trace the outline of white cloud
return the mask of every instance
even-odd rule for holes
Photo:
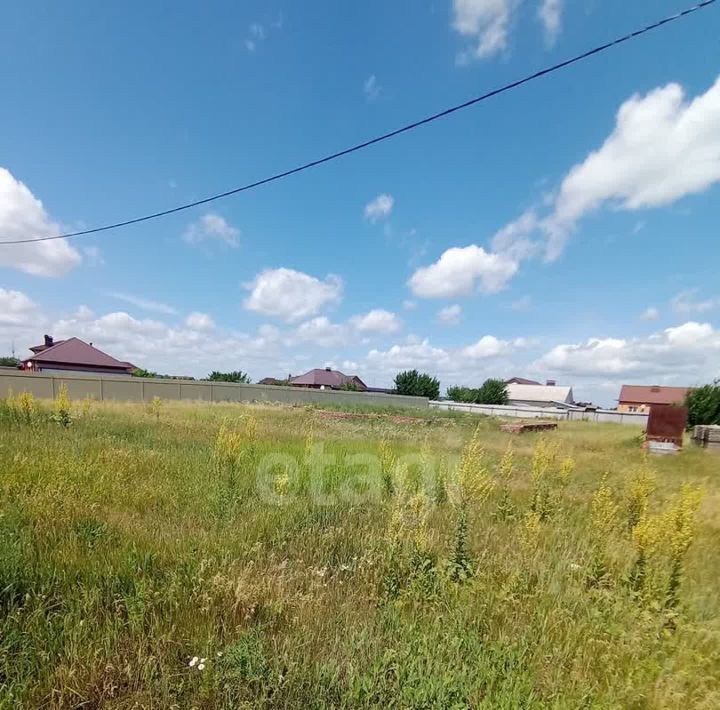
[[[363,83],[363,92],[368,102],[372,102],[378,99],[381,93],[382,89],[377,80],[376,76],[373,74],[366,79]]]
[[[463,248],[455,247],[446,250],[435,263],[415,271],[408,283],[414,295],[423,298],[447,298],[471,295],[476,289],[486,293],[494,293],[502,289],[517,271],[518,265],[514,259],[501,254],[487,252],[481,247],[473,244]]]
[[[192,312],[185,318],[185,325],[191,329],[201,331],[211,331],[216,327],[212,318],[207,314],[199,312]]]
[[[511,356],[519,349],[528,347],[536,342],[528,338],[517,338],[512,341],[503,340],[487,334],[473,344],[462,347],[452,348],[434,346],[428,339],[422,339],[409,335],[404,342],[395,344],[385,350],[373,349],[369,351],[363,362],[362,370],[374,380],[387,385],[398,371],[406,369],[416,369],[427,372],[438,377],[443,385],[458,383],[477,386],[489,377],[507,377],[519,367],[511,361]]]
[[[508,354],[513,349],[513,345],[507,341],[499,339],[491,335],[485,335],[479,339],[476,343],[465,347],[461,350],[461,354],[465,357],[471,359],[483,359],[497,357],[501,355]]]
[[[652,306],[647,308],[641,313],[640,318],[642,320],[648,321],[657,320],[659,317],[659,311],[656,307],[652,307]]]
[[[322,308],[340,301],[342,294],[342,280],[334,275],[328,275],[324,281],[296,270],[285,268],[266,270],[257,275],[253,281],[244,286],[251,292],[244,302],[244,307],[248,310],[280,318],[288,322],[295,322],[316,315]]]
[[[36,303],[30,299],[27,295],[19,291],[0,288],[0,325],[29,325],[31,321],[37,319],[39,314],[39,309]]]
[[[249,35],[244,42],[246,48],[249,52],[253,52],[257,49],[258,44],[266,39],[266,32],[264,26],[259,23],[252,23],[249,27],[248,31]]]
[[[675,312],[681,314],[701,314],[715,309],[720,308],[720,298],[710,298],[702,300],[695,300],[695,296],[699,293],[699,289],[695,288],[691,288],[680,292],[671,300],[672,307]]]
[[[57,339],[75,336],[89,342],[119,359],[129,361],[140,367],[172,374],[203,376],[212,370],[251,369],[263,372],[270,360],[281,362],[277,356],[277,340],[266,330],[261,329],[256,336],[223,332],[209,332],[203,328],[197,328],[198,323],[174,325],[153,319],[138,319],[124,312],[111,312],[98,317],[79,317],[78,312],[69,318],[59,320],[47,328]]]
[[[434,371],[448,364],[450,356],[447,350],[431,346],[427,339],[421,340],[411,338],[404,344],[395,344],[386,351],[381,351],[374,349],[369,352],[366,359],[370,365],[379,367],[384,370],[394,370],[410,368],[427,369]]]
[[[258,23],[254,23],[250,25],[249,32],[251,36],[256,38],[260,40],[265,39],[266,35],[265,29],[262,24]]]
[[[410,299],[407,299],[403,301],[402,306],[405,310],[413,310],[417,308],[417,302],[414,301]]]
[[[395,201],[393,196],[386,193],[379,195],[367,204],[364,209],[364,215],[367,220],[374,223],[387,218],[391,214]]]
[[[691,321],[676,327],[668,328],[644,338],[621,339],[613,338],[591,338],[582,343],[557,345],[540,358],[532,368],[538,370],[576,377],[591,378],[596,377],[617,379],[634,377],[644,381],[675,382],[686,384],[711,380],[718,375],[720,356],[720,333],[709,324]]]
[[[348,336],[348,330],[342,325],[333,323],[325,316],[318,316],[299,325],[288,342],[292,343],[296,340],[302,342],[308,342],[325,347],[327,347],[346,344]]]
[[[356,316],[350,319],[350,324],[359,332],[393,333],[398,331],[402,326],[401,322],[397,315],[389,311],[382,309],[374,309],[365,314]]]
[[[460,323],[462,315],[462,309],[460,305],[456,304],[453,304],[442,308],[438,311],[437,318],[440,323],[449,326],[455,326]]]
[[[223,242],[233,247],[237,247],[240,234],[240,230],[232,226],[220,215],[213,213],[207,213],[198,220],[190,225],[188,227],[183,235],[183,239],[189,244],[196,244],[210,240],[215,240]]]
[[[284,22],[282,12],[278,18],[267,23],[254,22],[249,25],[247,35],[244,41],[244,45],[248,52],[252,53],[272,34],[282,29]]]
[[[532,337],[522,337],[517,337],[512,340],[512,344],[513,348],[518,349],[524,349],[539,345],[539,339]]]
[[[561,27],[563,4],[563,0],[542,0],[541,4],[538,10],[538,16],[544,28],[546,42],[549,46],[553,46],[557,40]]]
[[[529,295],[525,295],[514,301],[510,303],[510,309],[517,312],[521,312],[529,310],[532,305],[532,299]]]
[[[672,83],[641,96],[636,94],[626,101],[618,111],[614,130],[599,149],[593,152],[581,163],[572,168],[562,182],[552,213],[545,221],[544,228],[548,236],[547,257],[554,260],[561,252],[567,240],[583,216],[609,202],[623,210],[635,210],[668,205],[687,195],[702,192],[720,180],[720,77],[707,92],[689,101],[680,85]]]
[[[73,316],[76,320],[90,320],[94,318],[94,312],[87,306],[83,304],[78,307]]]
[[[33,275],[51,277],[62,276],[82,262],[81,254],[64,239],[4,246],[1,242],[56,235],[62,231],[61,227],[50,219],[42,204],[23,183],[18,180],[6,169],[0,167],[0,266],[12,267]]]
[[[90,266],[101,266],[105,264],[105,261],[100,250],[97,246],[87,246],[83,247],[82,251],[85,256],[86,263]]]
[[[509,223],[496,232],[491,241],[493,251],[519,261],[536,255],[538,251],[538,243],[531,238],[532,233],[541,225],[535,210],[531,209],[526,211],[517,219]]]
[[[465,37],[472,39],[474,45],[472,49],[460,55],[459,59],[462,63],[472,58],[486,58],[498,53],[507,47],[509,31],[512,13],[519,4],[518,0],[454,0],[453,26],[456,31]]]
[[[110,294],[113,298],[137,307],[144,310],[164,314],[176,314],[176,309],[169,305],[131,294],[120,292],[114,292]]]
[[[667,206],[684,197],[701,192],[720,182],[720,77],[707,91],[691,100],[686,98],[683,88],[677,84],[669,84],[643,95],[634,95],[622,104],[617,113],[614,129],[601,146],[568,171],[556,192],[547,194],[541,204],[529,209],[497,232],[491,239],[491,253],[516,264],[543,253],[547,261],[557,260],[582,218],[594,211],[606,206],[629,211]],[[635,234],[644,227],[644,221],[637,220],[633,229]],[[512,278],[513,270],[502,283]]]

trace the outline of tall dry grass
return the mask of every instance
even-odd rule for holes
[[[476,707],[499,708],[561,707],[710,708],[720,707],[720,597],[716,591],[720,561],[720,459],[699,449],[648,462],[639,450],[636,430],[612,425],[568,424],[543,438],[532,434],[510,440],[491,419],[437,416],[397,421],[390,415],[343,419],[305,408],[154,403],[149,407],[60,401],[51,406],[21,395],[0,405],[0,708]]]

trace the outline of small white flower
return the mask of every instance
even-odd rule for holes
[[[200,660],[200,664],[204,664],[206,662],[206,658],[201,658]]]
[[[198,662],[198,660],[199,660],[197,656],[195,656],[190,660],[189,665],[190,667],[194,667]]]
[[[220,658],[224,655],[223,654],[222,652],[217,652],[217,657]]]
[[[203,663],[201,663],[197,666],[198,670],[199,671],[200,671],[204,670],[205,666],[205,664]]]

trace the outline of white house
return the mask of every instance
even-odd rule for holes
[[[558,406],[558,404],[573,404],[574,400],[572,387],[568,386],[533,384],[518,384],[512,383],[507,385],[508,396],[510,405],[526,405],[542,407],[549,407]]]

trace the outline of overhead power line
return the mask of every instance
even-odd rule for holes
[[[579,62],[694,13],[715,3],[717,0],[704,0],[699,3],[678,13],[660,20],[561,62],[541,70],[479,96],[355,145],[287,170],[229,190],[198,200],[149,214],[89,229],[50,236],[42,236],[4,241],[0,237],[0,246],[78,237],[107,231],[148,221],[183,211],[229,197],[274,182],[346,156],[443,118]]]

